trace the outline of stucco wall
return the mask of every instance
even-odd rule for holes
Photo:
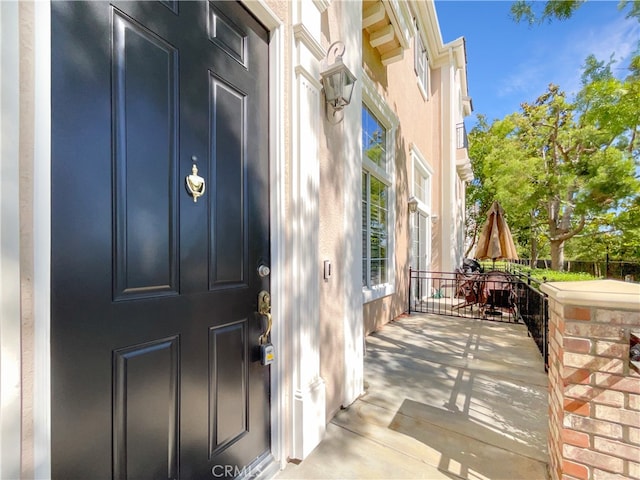
[[[340,301],[344,287],[344,266],[339,259],[343,259],[344,239],[344,204],[342,180],[344,174],[343,165],[344,160],[341,154],[344,139],[342,124],[332,125],[323,114],[320,136],[320,219],[319,234],[320,238],[318,264],[319,275],[322,279],[320,286],[320,316],[321,328],[320,351],[321,361],[320,372],[326,387],[326,417],[328,422],[341,406],[343,394],[344,366],[344,336],[342,326],[344,315],[344,304]],[[327,49],[333,41],[342,40],[339,24],[342,9],[340,3],[334,2],[322,17],[323,48]],[[324,261],[331,262],[331,276],[324,279]]]
[[[430,72],[430,88],[426,99],[420,91],[414,68],[413,46],[416,39],[411,40],[410,48],[404,52],[404,59],[384,67],[381,62],[378,52],[370,45],[366,30],[363,34],[363,69],[376,85],[377,89],[399,120],[395,141],[395,294],[364,304],[363,311],[366,333],[371,333],[407,310],[408,272],[410,258],[411,220],[408,210],[408,200],[412,193],[413,175],[411,157],[411,146],[416,146],[432,169],[431,214],[439,215],[441,207],[441,137],[441,74],[438,68],[432,68]],[[437,269],[441,258],[441,246],[438,223],[432,224],[431,268]]]
[[[349,175],[346,168],[354,168],[354,160],[348,149],[357,152],[358,137],[354,137],[353,132],[360,130],[359,123],[352,124],[360,119],[359,100],[359,90],[355,90],[350,106],[343,111],[344,119],[337,123],[328,120],[324,113],[320,136],[320,212],[318,273],[322,278],[320,286],[320,315],[321,329],[320,350],[321,362],[320,371],[326,387],[326,418],[328,422],[345,402],[346,390],[345,380],[346,364],[345,349],[349,348],[345,334],[345,323],[355,321],[360,322],[360,316],[351,311],[348,291],[352,290],[353,273],[347,270],[354,268],[348,262],[360,263],[360,259],[354,259],[348,242],[354,242],[353,234],[359,230],[359,225],[351,225],[347,208],[353,196],[347,193],[348,188],[344,181]],[[330,6],[322,15],[322,32],[323,48],[327,50],[334,41],[345,42],[344,62],[353,70],[360,53],[356,48],[359,43],[359,29],[354,30],[353,23],[359,25],[360,6],[354,3],[332,2]],[[331,277],[324,278],[324,261],[331,262]]]

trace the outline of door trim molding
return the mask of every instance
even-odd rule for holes
[[[51,224],[51,106],[51,10],[49,2],[34,2],[34,69],[34,145],[33,208],[34,214],[33,225],[34,273],[33,289],[34,293],[34,373],[33,428],[33,470],[34,478],[49,478],[51,474],[51,407],[50,308]]]
[[[34,281],[34,341],[35,345],[34,358],[33,416],[33,468],[34,478],[49,478],[51,474],[51,362],[50,339],[51,307],[50,295],[51,289],[51,5],[47,2],[36,2],[34,20],[34,56],[35,74],[34,101],[35,107],[34,122],[33,229]]]
[[[287,398],[285,394],[286,365],[290,363],[288,357],[291,349],[287,348],[284,323],[286,299],[284,290],[285,284],[285,236],[286,232],[285,189],[285,167],[284,110],[282,106],[285,100],[284,66],[285,26],[283,22],[263,0],[241,0],[245,6],[270,32],[269,45],[269,139],[271,262],[271,289],[273,326],[272,333],[272,342],[276,350],[276,360],[271,366],[271,452],[282,470],[287,463],[286,446],[286,438]]]

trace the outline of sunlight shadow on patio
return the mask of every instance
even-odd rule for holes
[[[390,429],[414,438],[439,454],[437,469],[465,478],[500,479],[533,478],[545,478],[545,468],[539,459],[530,458],[525,453],[537,453],[527,452],[527,446],[520,443],[514,438],[509,438],[494,430],[468,419],[462,419],[456,414],[407,399],[403,403],[390,424]]]
[[[524,325],[431,315],[412,315],[399,318],[368,337],[365,364],[366,391],[357,401],[337,414],[327,426],[327,438],[299,465],[291,465],[277,478],[355,478],[404,479],[408,478],[485,480],[508,479],[543,480],[547,478],[547,380],[541,355]]]
[[[427,447],[429,462],[441,471],[468,478],[544,478],[547,458],[547,381],[541,357],[524,326],[467,319],[456,319],[431,315],[416,315],[399,319],[368,338],[367,347],[366,376],[370,386],[360,406],[360,414],[376,406],[392,415],[385,425],[388,429],[410,436]],[[378,411],[374,416],[385,417]]]

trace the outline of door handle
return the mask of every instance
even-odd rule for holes
[[[270,294],[264,290],[259,293],[258,298],[258,311],[259,315],[266,317],[267,321],[267,327],[264,333],[260,335],[259,340],[260,345],[264,345],[267,343],[271,330],[272,326],[271,307],[271,303]]]
[[[275,353],[274,346],[269,341],[269,336],[272,328],[271,303],[270,294],[266,291],[262,290],[258,296],[258,314],[267,318],[267,327],[263,334],[261,334],[259,338],[260,354],[260,360],[262,365],[269,365],[273,363],[275,358]]]

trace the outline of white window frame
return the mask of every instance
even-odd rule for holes
[[[430,270],[433,259],[432,244],[432,233],[433,235],[432,222],[433,218],[431,214],[432,205],[433,187],[433,177],[434,171],[415,144],[411,144],[410,148],[411,162],[411,193],[418,202],[417,211],[410,220],[410,261],[413,262],[413,253],[414,239],[420,234],[416,230],[416,220],[418,215],[423,215],[426,219],[425,231],[423,236],[420,240],[419,251],[424,251],[426,255],[426,267]],[[420,198],[416,189],[416,175],[420,175],[428,186],[427,191],[427,198]],[[420,290],[427,298],[431,293],[431,281],[425,281],[421,286]],[[415,300],[425,300],[423,298]]]
[[[429,96],[430,69],[429,62],[429,56],[426,43],[421,34],[421,30],[416,20],[415,25],[416,31],[414,37],[414,70],[416,74],[418,87],[424,99],[427,100]]]
[[[434,174],[434,170],[426,160],[424,156],[415,144],[410,145],[412,170],[411,189],[412,194],[418,201],[418,209],[429,216],[431,213],[431,209],[433,190],[432,192],[433,184],[432,178]],[[416,172],[418,172],[424,177],[428,184],[428,192],[429,198],[424,200],[418,197],[417,193],[415,190],[416,176]]]
[[[362,68],[359,76],[362,80],[362,107],[366,107],[386,129],[386,147],[387,156],[384,170],[363,155],[362,166],[363,171],[377,178],[389,187],[388,204],[388,247],[387,282],[379,285],[363,286],[363,303],[367,303],[395,293],[395,269],[396,265],[395,258],[395,221],[396,217],[395,206],[396,193],[395,176],[395,138],[399,120],[380,93],[376,89],[375,85]]]
[[[433,179],[434,171],[416,145],[412,144],[410,147],[411,161],[411,194],[418,202],[417,209],[428,218],[430,223],[432,222],[432,208],[433,186]],[[419,197],[415,188],[416,182],[416,175],[423,177],[428,186],[427,191],[428,198],[423,199]],[[429,253],[429,265],[432,259],[431,250],[431,225],[429,224],[428,229],[429,233],[425,247]]]

